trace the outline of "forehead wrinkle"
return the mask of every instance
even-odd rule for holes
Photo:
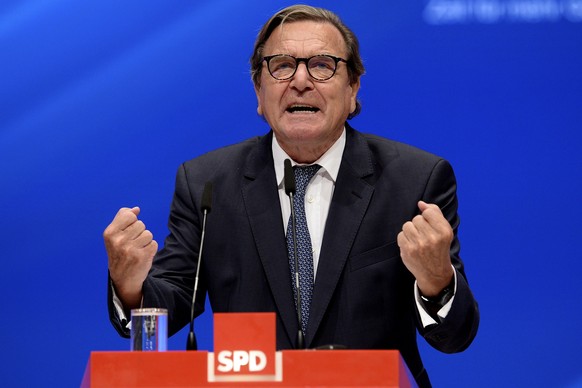
[[[334,26],[328,23],[304,22],[299,21],[285,24],[278,26],[266,42],[265,46],[266,55],[281,54],[287,54],[295,56],[309,56],[319,54],[327,54],[345,56],[345,44],[341,35]],[[310,24],[309,28],[299,30],[295,28],[291,33],[285,27],[299,24],[301,23]]]

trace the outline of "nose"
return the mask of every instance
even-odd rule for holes
[[[307,69],[307,66],[305,62],[300,62],[293,77],[292,78],[290,84],[291,87],[295,88],[300,91],[313,88],[313,82],[311,78]]]

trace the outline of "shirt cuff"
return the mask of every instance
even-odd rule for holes
[[[122,324],[123,325],[125,324],[125,329],[130,329],[131,323],[131,322],[127,317],[124,311],[123,305],[117,295],[116,296],[115,288],[111,284],[112,294],[113,304],[115,308],[116,312],[118,318]]]
[[[420,294],[416,280],[414,283],[414,292],[416,305],[419,312],[422,324],[424,328],[430,325],[439,324],[428,313],[424,308],[421,301]],[[437,312],[438,317],[444,320],[448,314],[452,306],[456,292],[457,286],[457,277],[455,268],[453,266],[454,276],[454,290],[453,295],[449,301]]]

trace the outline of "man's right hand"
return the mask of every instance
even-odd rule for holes
[[[125,310],[139,307],[142,296],[142,285],[152,265],[153,258],[158,248],[157,242],[153,239],[153,235],[138,218],[140,211],[139,207],[132,208],[121,208],[111,223],[105,230],[103,235],[108,256],[108,268],[117,294],[123,305]]]

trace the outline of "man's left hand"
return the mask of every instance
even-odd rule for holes
[[[422,295],[429,297],[438,295],[451,281],[454,275],[450,257],[450,247],[454,237],[452,228],[437,205],[419,201],[418,206],[421,213],[408,222],[404,224],[402,230],[396,238],[401,251],[401,256],[404,264],[417,280],[418,287]]]

